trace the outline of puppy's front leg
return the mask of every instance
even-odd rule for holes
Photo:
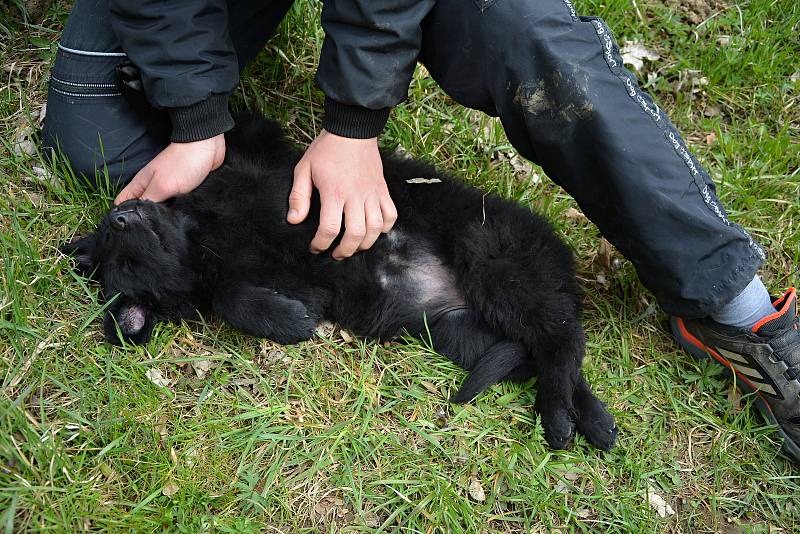
[[[301,301],[283,294],[276,290],[268,287],[241,282],[220,285],[214,294],[213,305],[214,312],[234,327],[248,334],[273,340],[281,344],[291,344],[310,339],[313,335],[319,318]]]

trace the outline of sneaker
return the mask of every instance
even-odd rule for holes
[[[723,366],[731,373],[735,373],[736,384],[743,392],[753,395],[756,405],[767,420],[776,425],[784,441],[783,450],[795,462],[800,463],[800,321],[797,315],[797,297],[795,289],[791,288],[781,297],[773,301],[776,312],[761,319],[749,330],[722,325],[708,318],[693,320],[671,317],[671,329],[683,348],[698,359],[709,359]]]

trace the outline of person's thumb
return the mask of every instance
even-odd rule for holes
[[[311,198],[313,189],[310,166],[302,161],[294,168],[294,178],[293,187],[289,196],[289,210],[287,216],[288,222],[292,224],[299,224],[307,217],[310,207]]]
[[[118,205],[128,200],[141,198],[146,190],[148,184],[152,178],[152,172],[149,168],[149,166],[144,166],[134,177],[120,192],[114,200],[114,205]]]

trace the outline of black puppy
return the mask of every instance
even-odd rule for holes
[[[302,153],[285,140],[278,125],[257,116],[240,116],[235,129],[226,135],[227,151],[225,163],[192,192],[161,204],[132,199],[111,210],[93,233],[65,245],[63,251],[76,257],[79,271],[100,280],[106,299],[115,297],[103,321],[107,340],[118,343],[117,328],[127,340],[142,344],[150,338],[155,322],[196,317],[198,311],[210,312],[243,332],[288,344],[310,339],[320,319],[334,321],[360,335],[383,339],[407,333],[431,338],[434,348],[471,373],[452,400],[466,402],[499,380],[524,380],[538,373],[538,391],[535,407],[540,414],[547,442],[554,448],[567,447],[576,429],[600,449],[612,448],[617,432],[613,418],[591,391],[580,371],[586,343],[578,312],[582,296],[575,278],[571,252],[555,235],[547,222],[523,207],[468,186],[420,162],[383,155],[384,171],[399,217],[392,231],[380,237],[372,248],[343,261],[334,261],[329,254],[311,255],[307,248],[318,227],[319,198],[314,196],[310,217],[299,226],[286,223],[287,199],[293,182],[293,169]]]

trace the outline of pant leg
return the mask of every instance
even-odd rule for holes
[[[664,112],[639,88],[634,75],[625,68],[610,31],[600,19],[577,16],[569,0],[512,1],[508,0],[440,0],[424,23],[421,59],[437,82],[456,101],[500,118],[510,141],[523,156],[541,165],[547,174],[574,197],[583,211],[634,265],[643,284],[653,292],[666,312],[691,317],[707,316],[737,295],[752,279],[765,254],[743,229],[729,221],[717,197],[712,179],[691,154]]]
[[[46,114],[42,133],[44,149],[58,149],[67,159],[76,175],[85,177],[90,184],[103,183],[106,171],[111,186],[116,187],[127,182],[168,143],[170,130],[169,120],[165,113],[145,106],[132,107],[123,97],[116,82],[115,69],[126,62],[127,58],[111,28],[107,0],[76,0],[60,41],[49,85]]]
[[[70,163],[74,172],[94,184],[107,172],[112,187],[124,185],[145,165],[168,144],[171,127],[167,114],[140,102],[133,105],[123,97],[117,85],[116,70],[127,58],[112,30],[109,19],[108,0],[76,0],[62,35],[51,75],[47,111],[43,128],[43,148],[60,150]],[[291,5],[292,0],[278,0],[261,3],[229,1],[229,26],[241,69],[255,57],[275,30]]]

